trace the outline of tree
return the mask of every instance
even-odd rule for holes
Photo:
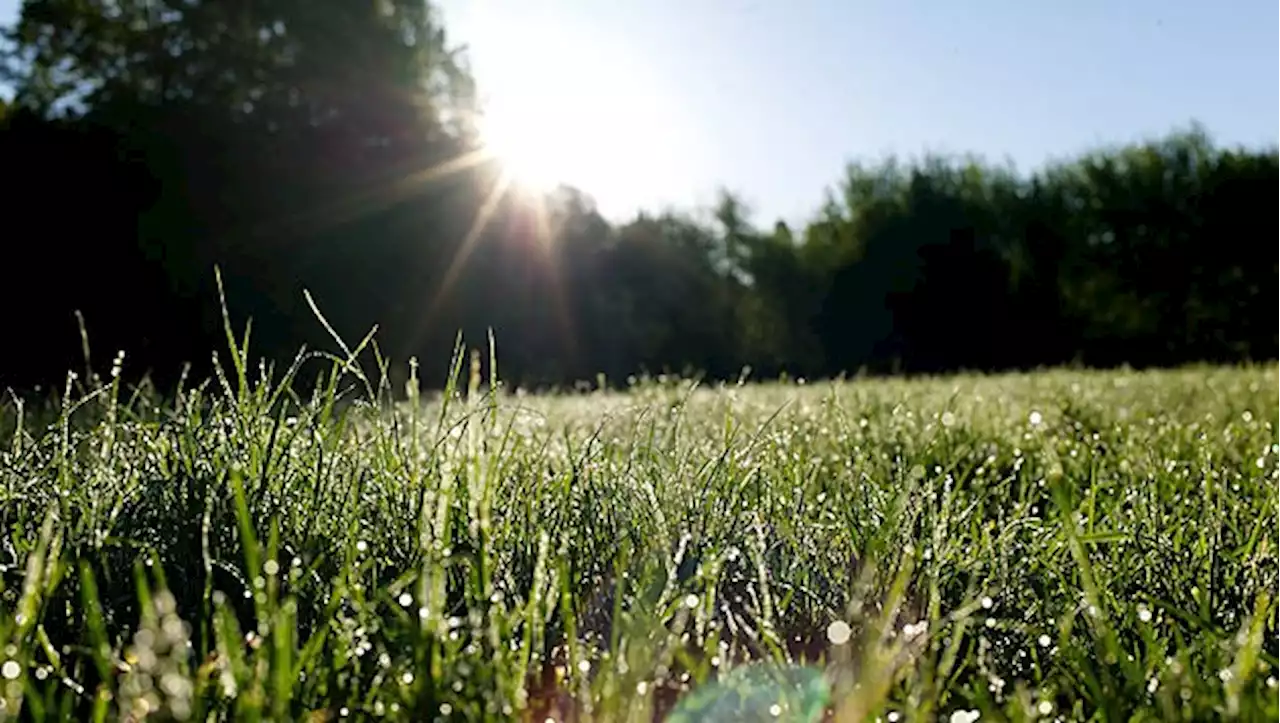
[[[88,264],[63,279],[79,290],[12,288],[13,295],[52,294],[61,301],[48,316],[69,320],[72,309],[83,309],[91,330],[109,328],[105,343],[138,346],[138,330],[166,339],[178,356],[156,360],[176,370],[178,359],[205,359],[221,324],[211,283],[213,265],[222,265],[234,307],[255,318],[267,355],[288,358],[301,340],[325,343],[325,335],[301,304],[300,286],[315,289],[342,334],[357,337],[387,317],[392,294],[406,291],[385,270],[423,268],[423,237],[450,235],[473,215],[487,171],[468,159],[475,142],[470,120],[471,84],[461,58],[449,46],[428,4],[412,1],[362,4],[276,0],[256,3],[27,0],[9,36],[15,49],[6,63],[16,89],[15,104],[31,118],[58,119],[72,136],[85,129],[104,153],[141,172],[114,179],[132,189],[107,199],[89,189],[57,202],[121,222],[97,224],[100,233],[57,234],[62,265],[74,264],[91,247],[116,249],[110,254],[134,260],[110,266],[111,281],[81,277],[105,272]],[[164,279],[138,307],[162,310],[140,317],[84,298],[111,299],[104,286],[136,287],[140,278]],[[50,164],[33,155],[22,174],[38,175]],[[78,162],[70,159],[53,173],[74,172]],[[11,124],[7,135],[19,147],[21,130]],[[422,227],[425,215],[440,219]]]
[[[40,230],[7,237],[7,262],[24,270],[0,288],[8,314],[0,325],[0,339],[25,351],[0,361],[0,386],[51,382],[82,362],[76,311],[82,312],[99,371],[123,348],[134,371],[154,370],[162,383],[225,342],[212,268],[222,268],[234,326],[253,320],[252,353],[286,364],[301,345],[334,347],[301,294],[309,289],[337,334],[353,343],[376,326],[378,348],[397,363],[417,356],[424,380],[442,382],[457,331],[476,345],[495,332],[505,378],[520,385],[566,384],[601,372],[616,381],[640,370],[694,371],[732,379],[748,364],[760,374],[832,375],[861,368],[931,372],[962,368],[1001,369],[1078,361],[1099,365],[1274,358],[1278,339],[1273,306],[1279,268],[1271,249],[1269,200],[1277,185],[1276,150],[1220,149],[1197,127],[1142,144],[1100,150],[1024,175],[968,157],[851,164],[804,227],[756,227],[742,199],[724,191],[707,213],[645,213],[614,227],[601,218],[586,192],[566,187],[543,195],[508,186],[501,164],[484,153],[476,129],[475,90],[463,52],[451,46],[430,5],[414,0],[375,3],[181,0],[25,0],[18,22],[6,31],[5,79],[16,94],[0,111],[0,152],[15,183],[3,202],[11,228]]]

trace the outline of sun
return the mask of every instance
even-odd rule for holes
[[[525,83],[512,83],[487,98],[480,121],[481,137],[486,150],[496,157],[513,182],[527,190],[538,192],[548,191],[561,184],[577,185],[589,182],[597,182],[609,172],[604,158],[617,154],[599,127],[568,115],[572,108],[561,99],[557,102],[546,93],[527,93]]]
[[[490,152],[500,161],[504,170],[516,184],[538,192],[551,189],[567,180],[560,177],[566,165],[567,154],[554,152],[553,148],[559,144],[534,142],[535,137],[545,138],[548,131],[554,131],[552,123],[540,123],[520,114],[491,111],[491,115],[485,117],[481,124],[485,147]]]
[[[691,158],[675,108],[643,67],[619,49],[565,23],[547,24],[515,23],[506,15],[501,24],[476,17],[467,43],[481,100],[480,134],[486,149],[497,158],[514,184],[534,192],[548,191],[564,183],[592,195],[602,209],[639,206],[659,195],[686,171]]]

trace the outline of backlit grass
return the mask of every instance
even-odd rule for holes
[[[673,379],[635,380],[625,391],[546,396],[516,394],[458,353],[453,386],[429,399],[363,374],[345,361],[374,354],[368,345],[338,356],[312,356],[275,375],[250,364],[244,347],[223,355],[225,374],[170,390],[128,389],[116,379],[74,379],[46,405],[8,403],[0,417],[0,719],[335,720],[342,718],[584,720],[815,720],[1154,720],[1277,717],[1277,371],[1275,366],[1147,372],[1048,371],[1036,374],[723,386]]]

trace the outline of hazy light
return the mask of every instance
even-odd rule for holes
[[[602,207],[643,203],[689,173],[690,149],[680,141],[686,129],[674,114],[677,106],[662,94],[659,84],[644,71],[644,64],[590,30],[562,22],[540,22],[528,18],[512,19],[509,13],[482,12],[482,6],[473,6],[468,38],[469,53],[480,92],[482,111],[479,126],[486,149],[499,159],[515,185],[534,191],[546,191],[563,183],[577,187],[598,200]]]

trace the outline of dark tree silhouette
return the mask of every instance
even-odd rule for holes
[[[1270,203],[1277,190],[1277,151],[1218,148],[1198,126],[1146,143],[1094,151],[1027,175],[968,158],[852,164],[804,228],[754,226],[747,207],[726,192],[706,216],[643,213],[618,227],[604,221],[585,192],[566,187],[540,197],[505,186],[501,166],[485,156],[475,129],[475,86],[430,6],[415,0],[369,3],[269,0],[254,3],[25,0],[19,21],[6,32],[5,78],[16,94],[0,110],[0,153],[10,184],[1,201],[7,222],[0,388],[54,383],[84,363],[76,311],[85,319],[93,367],[100,373],[125,349],[127,372],[170,384],[187,361],[205,372],[224,335],[213,271],[220,266],[236,328],[253,319],[251,353],[287,363],[301,345],[335,348],[302,296],[309,289],[340,336],[353,343],[377,325],[376,342],[398,375],[417,356],[427,382],[442,382],[456,333],[479,345],[492,328],[506,379],[536,386],[667,370],[734,379],[747,364],[759,375],[1018,368],[1067,363],[1152,365],[1276,358],[1278,270]]]

